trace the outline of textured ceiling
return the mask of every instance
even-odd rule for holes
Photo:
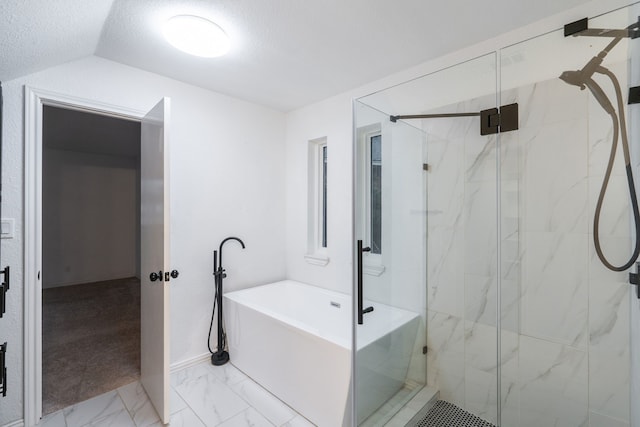
[[[587,0],[460,0],[438,1],[414,0],[120,0],[1,0],[0,5],[0,79],[6,80],[59,63],[92,54],[236,97],[286,111],[317,101],[529,23],[585,2]],[[208,59],[191,57],[174,49],[162,38],[161,23],[174,14],[197,14],[216,21],[232,38],[232,51],[224,57]]]
[[[53,66],[94,54],[104,23],[112,6],[113,0],[0,0],[0,81],[5,81]]]

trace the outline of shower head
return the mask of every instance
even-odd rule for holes
[[[585,90],[585,80],[580,70],[573,71],[565,71],[558,77],[562,80],[568,84],[578,86],[581,90]]]
[[[608,52],[607,50],[604,50],[594,57],[580,70],[570,71],[564,71],[559,78],[569,84],[577,86],[584,90],[588,80],[590,80],[600,66]]]
[[[597,55],[592,58],[581,70],[565,71],[558,77],[566,83],[579,87],[583,91],[587,86],[596,99],[605,111],[610,114],[615,114],[615,110],[613,106],[603,90],[592,78],[593,74],[597,72],[603,73],[607,71],[601,64],[610,50],[621,39],[616,39]]]
[[[580,69],[576,71],[566,71],[561,74],[560,79],[569,84],[577,86],[581,88],[581,90],[588,88],[598,102],[605,111],[610,114],[616,114],[615,109],[606,94],[600,86],[600,85],[593,80],[589,74],[588,78]],[[596,71],[600,68],[606,70],[602,67],[597,67]]]
[[[621,37],[615,37],[606,47],[590,60],[582,69],[573,71],[564,71],[559,78],[569,84],[577,86],[584,90],[588,82],[601,65],[604,59],[608,54],[622,39]]]

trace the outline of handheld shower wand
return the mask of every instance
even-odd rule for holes
[[[222,250],[225,243],[230,240],[237,240],[245,250],[245,245],[242,240],[236,237],[228,237],[223,240],[219,247],[219,251],[214,250],[213,259],[214,269],[215,293],[213,309],[210,326],[207,344],[210,352],[212,354],[211,359],[212,364],[217,366],[225,364],[229,361],[229,353],[225,350],[226,344],[226,333],[224,329],[223,312],[223,287],[223,279],[227,277],[222,264]],[[216,308],[216,304],[218,308],[217,350],[213,352],[210,346],[210,340],[213,323]]]
[[[594,57],[580,70],[564,71],[559,78],[569,84],[577,86],[583,90],[587,87],[603,109],[611,116],[613,127],[613,135],[610,154],[608,163],[595,210],[593,229],[595,250],[600,260],[607,268],[613,271],[624,271],[632,266],[640,254],[640,215],[630,160],[629,146],[621,87],[614,73],[601,65],[606,56],[623,38],[618,36],[605,47],[598,55]],[[633,253],[627,262],[619,266],[614,266],[606,257],[602,251],[599,234],[600,218],[604,199],[612,171],[617,149],[618,140],[621,135],[628,186],[635,225],[635,247]],[[594,73],[605,75],[611,80],[616,94],[618,113],[602,88],[593,78]],[[627,28],[628,30],[638,28],[637,22]]]

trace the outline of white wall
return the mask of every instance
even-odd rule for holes
[[[137,218],[139,184],[137,178],[138,160],[134,157],[117,156],[50,149],[44,148],[43,185],[43,288],[96,282],[136,276],[137,270],[137,248],[139,237],[139,229]]]
[[[0,324],[0,337],[9,341],[8,367],[10,392],[1,402],[0,425],[22,418],[23,326],[23,227],[24,221],[23,168],[24,158],[23,121],[24,85],[138,110],[148,110],[164,96],[172,97],[172,106],[170,124],[171,249],[172,267],[180,271],[180,278],[171,282],[171,363],[177,363],[206,353],[206,340],[213,299],[212,252],[225,236],[236,235],[245,241],[246,249],[228,247],[224,254],[228,277],[224,283],[227,291],[285,278],[284,247],[284,114],[279,112],[96,57],[82,59],[4,83],[3,200],[3,217],[16,218],[16,239],[2,241],[2,263],[11,265],[13,272],[7,314]]]
[[[286,221],[287,225],[286,238],[286,256],[287,278],[350,294],[351,278],[351,246],[344,243],[351,235],[351,182],[350,175],[352,154],[351,131],[351,103],[343,99],[327,100],[319,108],[312,106],[308,109],[296,110],[288,115],[286,134]],[[304,260],[304,255],[308,252],[307,233],[308,142],[326,136],[327,148],[327,247],[329,262],[326,266],[313,265]]]

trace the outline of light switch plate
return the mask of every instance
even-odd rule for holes
[[[11,218],[2,218],[1,221],[1,238],[4,239],[13,239],[15,234],[15,219]]]

